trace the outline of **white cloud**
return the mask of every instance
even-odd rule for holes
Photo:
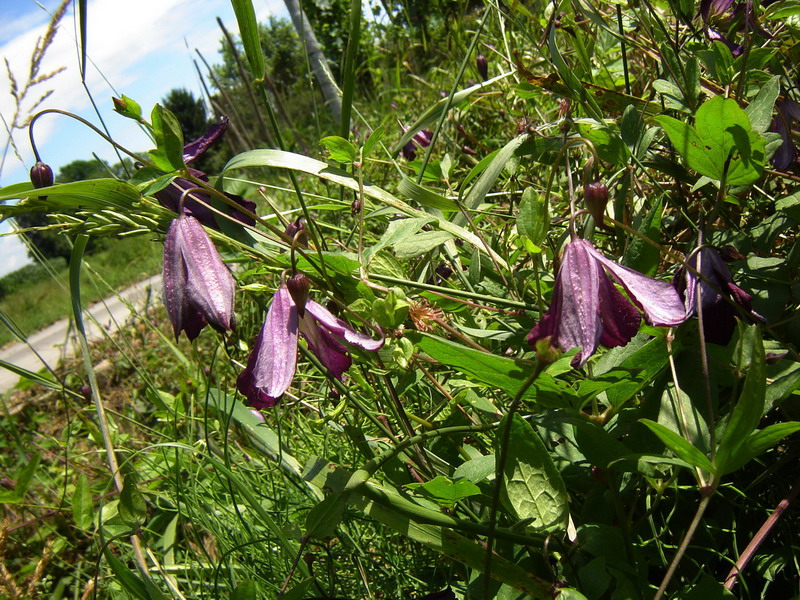
[[[0,226],[0,276],[10,273],[31,262],[27,256],[25,247],[17,235],[2,235],[11,231],[11,227],[5,223]]]
[[[111,111],[111,96],[123,93],[137,100],[147,110],[173,87],[187,87],[199,95],[200,89],[192,61],[195,47],[212,63],[216,61],[221,34],[214,17],[219,16],[231,32],[239,33],[229,2],[217,0],[139,0],[135,3],[116,0],[90,0],[88,4],[88,44],[87,85],[99,106],[113,137],[128,147],[141,150],[148,140],[126,121]],[[53,93],[40,108],[51,107],[72,111],[97,124],[97,118],[80,80],[77,23],[73,14],[64,17],[54,41],[44,58],[40,72],[46,73],[66,66],[64,71],[36,89],[26,108],[45,91],[53,89]],[[35,130],[37,144],[44,159],[55,168],[71,160],[88,158],[94,150],[107,160],[116,160],[108,145],[88,130],[68,125],[65,117],[49,115],[37,122]],[[6,31],[25,31],[0,47],[0,57],[7,58],[17,79],[23,79],[29,70],[30,56],[38,37],[44,34],[49,16],[40,11],[13,20],[14,28],[4,27]],[[262,21],[272,14],[286,14],[282,0],[256,2],[256,16]],[[26,168],[11,155],[2,172],[4,182],[16,180],[25,175]],[[15,139],[25,164],[29,167],[33,161],[25,132],[16,131]],[[0,113],[8,120],[14,112],[14,100],[9,92],[0,92]],[[59,1],[47,0],[46,7],[53,11]],[[125,139],[130,134],[136,135],[133,140]]]

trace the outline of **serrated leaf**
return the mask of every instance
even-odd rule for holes
[[[538,435],[528,423],[515,413],[510,423],[511,429],[505,465],[499,465],[503,474],[502,496],[518,520],[533,519],[531,526],[537,529],[562,528],[566,526],[568,514],[568,496],[565,485],[544,444]],[[505,427],[509,426],[507,418],[502,421],[498,431],[503,432]],[[496,447],[496,455],[499,461],[500,453]]]
[[[320,139],[320,144],[327,149],[332,159],[340,163],[352,163],[355,159],[357,151],[356,147],[349,141],[339,136],[328,136]]]
[[[671,451],[678,457],[691,465],[702,469],[710,473],[716,471],[708,458],[698,449],[688,441],[676,433],[664,426],[648,419],[641,419],[641,422],[649,428],[662,442]]]
[[[91,493],[87,476],[81,472],[71,503],[73,518],[77,527],[84,530],[88,530],[92,527],[94,520],[94,508]]]

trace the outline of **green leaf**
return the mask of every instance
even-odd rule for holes
[[[545,238],[549,228],[550,222],[548,210],[548,203],[546,198],[542,198],[533,188],[527,188],[523,193],[519,206],[519,213],[517,219],[517,229],[519,233],[526,236],[536,245],[540,245]]]
[[[334,495],[326,498],[311,509],[307,515],[305,524],[306,530],[306,534],[309,538],[320,539],[331,537],[335,534],[335,530],[343,518],[346,505],[346,499],[342,494],[338,493]]]
[[[111,208],[125,212],[133,209],[136,203],[141,200],[141,195],[134,187],[124,182],[113,179],[97,179],[55,185],[47,188],[47,195],[45,199],[40,198],[41,190],[34,188],[31,183],[17,184],[0,189],[0,202],[11,199],[25,199],[16,205],[0,204],[0,217],[5,218],[19,213],[32,212],[56,212],[83,209],[94,209],[99,210]]]
[[[122,490],[120,494],[119,511],[119,515],[125,524],[135,529],[139,527],[145,522],[147,515],[147,509],[144,497],[138,489],[137,484],[137,477],[133,474],[129,474],[125,476]]]
[[[652,276],[656,273],[660,262],[660,250],[638,237],[634,237],[623,259],[623,264],[645,275]],[[638,231],[650,240],[660,242],[661,219],[663,212],[663,204],[660,197],[644,217]]]
[[[745,442],[758,425],[761,419],[765,402],[766,388],[764,348],[759,329],[755,324],[746,329],[742,341],[743,352],[751,357],[750,367],[746,377],[739,400],[733,409],[719,444],[717,455],[717,465],[721,473],[729,472],[732,457]]]
[[[369,264],[373,258],[381,250],[386,247],[392,246],[397,243],[412,236],[417,232],[425,225],[434,221],[433,217],[422,217],[424,218],[397,219],[390,222],[383,234],[376,244],[364,251],[363,256],[365,264]]]
[[[763,85],[754,99],[745,109],[745,111],[749,118],[753,130],[759,133],[763,133],[767,131],[771,124],[775,103],[778,97],[780,89],[780,76],[776,75],[770,79]]]
[[[338,136],[328,136],[320,139],[320,144],[327,149],[332,159],[337,162],[350,164],[355,160],[357,149],[350,141]]]
[[[237,21],[243,46],[252,72],[256,81],[260,82],[264,80],[266,70],[260,40],[258,23],[255,15],[255,11],[251,0],[231,0],[232,5]]]
[[[453,235],[445,231],[424,231],[399,241],[394,244],[394,248],[395,254],[398,259],[407,259],[422,255],[453,239]]]
[[[385,134],[386,125],[381,125],[372,131],[364,144],[362,153],[362,157],[366,159],[373,149],[383,138]]]
[[[127,118],[132,119],[138,122],[142,121],[142,112],[141,107],[137,102],[123,94],[122,94],[120,99],[114,99],[114,111]]]
[[[172,113],[160,105],[156,104],[151,114],[152,125],[156,148],[148,153],[155,166],[163,171],[168,172],[183,169],[185,165],[183,159],[183,136],[180,124]]]
[[[134,597],[140,600],[165,600],[164,595],[151,583],[149,584],[138,575],[132,571],[108,549],[105,550],[104,556],[116,579],[123,588]]]
[[[662,442],[662,443],[678,457],[691,465],[702,469],[710,473],[714,473],[715,469],[707,457],[692,444],[670,429],[660,424],[648,419],[641,419],[641,422],[649,428]]]
[[[740,468],[756,457],[774,446],[782,439],[800,430],[800,422],[793,421],[790,422],[774,424],[750,434],[738,448],[733,452],[728,460],[724,470],[721,474],[732,472]]]
[[[539,529],[565,528],[568,516],[568,496],[565,485],[543,442],[527,421],[515,413],[510,424],[511,429],[505,465],[499,465],[502,470],[504,478],[502,492],[503,499],[511,508],[517,519],[522,520],[533,519],[532,527]],[[501,423],[499,432],[509,425],[506,417]],[[500,452],[496,447],[496,455],[499,461]]]
[[[747,185],[757,180],[763,171],[765,156],[765,140],[752,129],[749,118],[734,100],[718,96],[707,101],[699,108],[695,117],[695,126],[664,115],[655,118],[660,124],[677,150],[686,161],[689,167],[701,174],[719,181],[725,178],[729,185]]]
[[[230,600],[258,600],[258,589],[255,581],[250,580],[246,580],[239,583],[231,594]]]
[[[483,352],[440,338],[416,332],[411,332],[406,335],[415,343],[418,348],[443,364],[467,375],[472,379],[500,389],[511,397],[515,396],[533,368],[533,365],[524,361],[497,356],[487,352]],[[525,398],[535,396],[535,384],[526,391]]]
[[[37,453],[32,455],[27,464],[18,471],[15,475],[15,485],[13,490],[5,490],[0,493],[0,504],[18,504],[22,502],[32,482],[36,470],[40,462],[41,455]]]
[[[466,478],[454,480],[441,475],[423,484],[407,484],[406,487],[424,492],[426,496],[430,498],[441,506],[450,508],[454,506],[456,502],[468,497],[480,494],[481,490],[472,482]]]
[[[627,370],[630,374],[629,378],[621,381],[605,391],[607,398],[611,405],[617,408],[621,406],[651,382],[666,366],[669,358],[664,338],[658,337],[643,341],[637,338],[625,346],[612,349],[600,357],[595,366],[595,372],[599,375],[612,370]],[[675,352],[679,350],[673,345]]]
[[[77,527],[84,530],[88,530],[92,527],[94,520],[94,510],[92,498],[87,475],[81,472],[71,503],[73,518]]]
[[[372,316],[379,325],[383,327],[394,329],[400,326],[406,319],[408,315],[410,304],[401,288],[391,288],[385,298],[378,298],[372,303],[371,312]]]
[[[422,206],[451,212],[459,210],[455,202],[430,190],[408,178],[404,177],[398,185],[398,192],[413,201]]]

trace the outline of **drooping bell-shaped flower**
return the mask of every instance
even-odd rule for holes
[[[153,194],[162,206],[178,213],[183,197],[183,212],[196,218],[205,226],[219,230],[213,211],[205,205],[212,203],[209,195],[197,190],[192,192],[184,197],[184,192],[198,186],[186,178],[178,177],[173,180],[164,188]],[[222,137],[228,125],[228,118],[223,116],[218,123],[211,125],[201,137],[185,145],[183,151],[183,160],[188,165],[194,162]],[[226,205],[221,209],[232,218],[240,222],[251,226],[255,224],[255,220],[243,212],[233,207]],[[226,193],[224,194],[241,208],[251,213],[255,213],[256,205],[253,201],[237,195]],[[190,175],[202,181],[208,182],[207,174],[197,169],[189,168]]]
[[[167,232],[164,249],[163,281],[164,285],[164,302],[177,339],[183,330],[191,341],[195,339],[205,325],[209,324],[221,331],[230,330],[235,327],[234,307],[235,284],[232,276],[203,227],[196,218],[184,214],[173,220]]]
[[[683,266],[676,273],[672,283],[684,301],[686,318],[696,315],[699,302],[703,313],[703,334],[706,341],[726,346],[731,340],[739,311],[732,305],[731,301],[742,308],[745,315],[755,322],[765,322],[764,318],[752,309],[751,296],[734,283],[729,269],[718,252],[714,248],[706,246],[697,251],[686,261],[689,266],[700,274],[702,278]]]
[[[586,240],[576,239],[567,244],[556,279],[551,306],[528,335],[528,341],[533,347],[538,340],[548,337],[564,351],[578,347],[582,350],[571,360],[574,367],[581,367],[596,350],[599,344],[609,348],[627,344],[638,331],[641,321],[640,308],[644,313],[645,322],[657,326],[676,326],[685,320],[685,309],[677,293],[670,284],[650,278],[606,258]],[[617,290],[609,275],[617,281],[628,294],[628,299]]]
[[[303,274],[293,276],[277,290],[245,369],[238,377],[237,388],[255,408],[273,407],[290,386],[296,370],[298,334],[305,339],[310,350],[331,373],[335,377],[340,379],[352,362],[344,342],[363,349],[373,351],[379,349],[383,343],[383,339],[376,340],[356,331],[321,305],[308,298],[308,281]]]
[[[430,144],[433,138],[433,133],[427,129],[422,129],[416,133],[403,148],[402,151],[403,157],[407,160],[411,161],[415,159],[417,154],[417,147],[423,148],[427,148]],[[403,126],[404,131],[408,131],[409,128]]]
[[[772,157],[771,161],[776,168],[784,170],[794,163],[797,157],[797,149],[792,138],[792,128],[795,123],[800,123],[800,103],[788,98],[776,102],[777,114],[773,120],[771,126],[771,131],[781,134],[782,141],[781,145]]]

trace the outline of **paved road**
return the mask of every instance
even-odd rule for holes
[[[0,359],[20,367],[36,372],[45,366],[42,361],[55,368],[63,357],[77,354],[80,350],[73,326],[70,330],[70,319],[64,319],[28,337],[29,344],[41,355],[41,361],[27,344],[17,343],[0,351]],[[136,308],[142,307],[149,297],[160,300],[161,296],[162,281],[160,273],[121,291],[120,296],[114,296],[96,303],[84,311],[84,320],[87,332],[87,336],[90,341],[102,338],[107,333],[114,332],[132,316],[128,304]],[[0,395],[15,386],[19,379],[17,375],[0,367]]]

